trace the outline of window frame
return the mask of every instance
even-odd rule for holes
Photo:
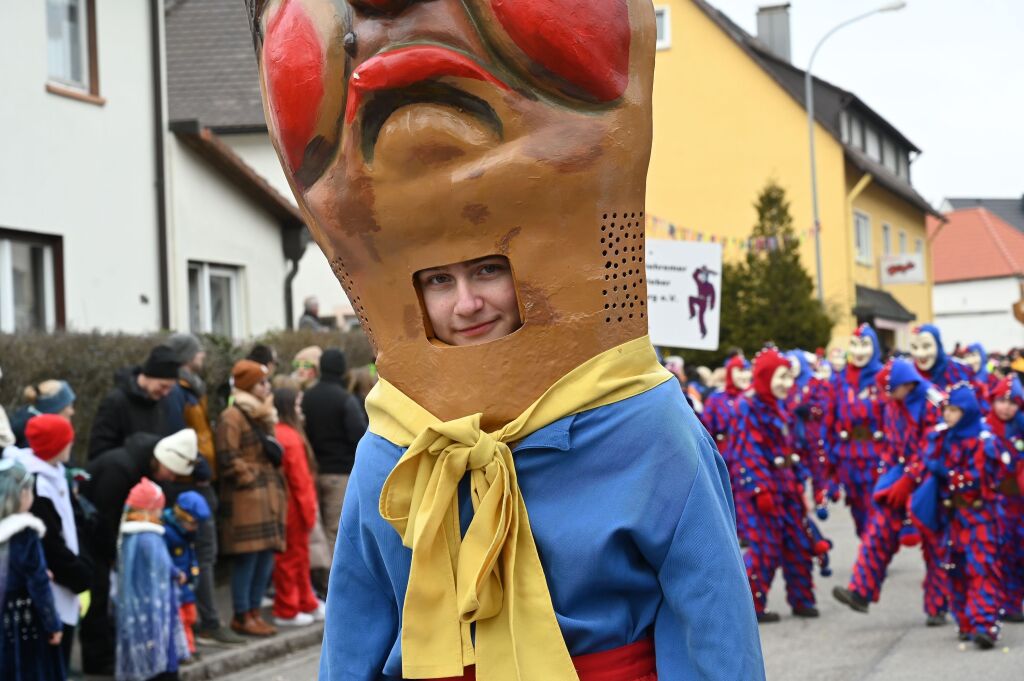
[[[241,288],[243,284],[243,267],[234,265],[192,260],[188,260],[187,265],[189,327],[191,332],[197,334],[214,334],[213,325],[210,282],[211,276],[223,276],[230,281],[230,330],[228,338],[237,339],[241,337],[243,324],[241,304],[242,300]],[[193,302],[190,278],[193,270],[198,271],[199,327],[194,326],[192,316]]]
[[[882,135],[875,127],[865,124],[864,135],[864,153],[872,160],[880,164],[882,163]],[[874,140],[874,150],[872,147],[872,140]],[[873,151],[878,152],[873,154]]]
[[[97,28],[95,0],[81,0],[85,11],[84,15],[86,24],[84,32],[85,43],[84,52],[86,63],[87,82],[82,84],[76,84],[56,78],[49,73],[49,63],[47,67],[47,78],[45,86],[45,90],[49,93],[100,106],[104,105],[106,101],[100,94],[100,84],[97,39]]]
[[[11,267],[10,244],[15,243],[44,247],[43,272],[43,317],[44,321],[43,328],[36,330],[44,333],[66,328],[65,303],[63,237],[59,235],[49,234],[0,227],[0,333],[16,333],[13,298],[13,272]]]
[[[923,255],[924,253],[924,240],[919,237],[915,239],[915,253]]]
[[[667,5],[657,5],[654,7],[656,19],[656,32],[657,30],[659,13],[663,18],[664,36],[660,37],[656,36],[656,50],[661,51],[670,49],[672,44],[671,17],[671,6]]]
[[[908,253],[907,246],[908,242],[906,230],[900,229],[898,238],[899,250],[899,254],[902,255]]]
[[[855,258],[857,263],[862,265],[869,266],[873,265],[872,256],[872,228],[870,215],[860,210],[855,210],[853,218],[853,231]],[[864,220],[863,239],[862,238],[860,219]]]
[[[892,228],[889,223],[883,223],[882,226],[883,248],[883,254],[888,255],[892,254],[892,247],[891,238]]]

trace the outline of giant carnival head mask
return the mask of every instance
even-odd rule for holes
[[[559,378],[598,353],[647,333],[644,261],[644,196],[652,133],[651,116],[655,23],[650,0],[248,0],[269,131],[308,225],[344,287],[377,354],[380,375],[444,420],[483,411],[485,425],[513,419]],[[468,347],[451,347],[435,338],[413,276],[418,271],[494,255],[507,256],[515,282],[523,326],[504,338]]]
[[[912,333],[910,340],[910,352],[918,369],[922,371],[930,371],[935,365],[937,360],[939,347],[935,337],[930,331],[919,328]]]

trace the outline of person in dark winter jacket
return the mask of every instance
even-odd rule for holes
[[[167,422],[166,414],[160,403],[171,391],[177,383],[181,364],[173,350],[165,346],[156,346],[141,367],[120,369],[115,375],[115,387],[102,399],[92,424],[87,455],[90,461],[104,452],[122,446],[130,435],[141,432],[151,433],[160,436],[169,435],[172,431]]]
[[[356,447],[367,427],[367,418],[355,397],[345,389],[346,357],[340,349],[326,349],[320,359],[320,381],[305,393],[303,399],[306,432],[318,464],[317,490],[324,526],[332,555],[334,550],[346,487],[354,463]]]
[[[123,446],[109,451],[90,462],[86,469],[92,478],[82,486],[82,494],[97,507],[97,526],[90,546],[95,565],[90,608],[81,624],[80,637],[83,653],[83,671],[88,674],[112,673],[114,659],[112,624],[108,616],[109,590],[109,570],[117,561],[117,537],[125,502],[133,486],[146,476],[158,482],[169,482],[179,475],[191,475],[198,455],[195,431],[186,429],[165,438],[149,433],[138,433],[129,436]]]

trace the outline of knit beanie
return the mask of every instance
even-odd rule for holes
[[[75,402],[77,396],[66,381],[60,380],[60,390],[50,395],[38,395],[33,406],[40,412],[47,414],[57,414]]]
[[[74,431],[70,422],[65,418],[52,414],[42,414],[31,418],[26,425],[25,434],[30,448],[37,457],[46,461],[50,461],[62,452],[74,439]]]
[[[151,480],[147,478],[143,478],[140,482],[133,487],[130,491],[125,504],[126,507],[133,510],[148,511],[162,511],[165,505],[165,497],[163,492],[159,486]]]
[[[294,362],[310,362],[317,368],[319,368],[320,361],[324,351],[318,346],[309,346],[299,351],[294,358]]]
[[[154,457],[165,467],[176,475],[187,476],[192,474],[195,466],[198,455],[197,433],[188,427],[158,441],[154,448]]]
[[[184,364],[189,362],[198,354],[203,350],[201,342],[195,335],[188,333],[178,333],[172,335],[166,339],[165,345],[170,348],[179,364]]]
[[[153,348],[142,367],[142,372],[146,377],[161,379],[174,379],[178,378],[181,364],[174,350],[165,345],[160,345]]]
[[[186,515],[188,519],[197,522],[202,522],[208,520],[211,516],[211,512],[208,504],[204,498],[198,493],[194,491],[186,491],[179,495],[175,502],[175,512]]]
[[[235,388],[245,391],[249,391],[268,376],[269,372],[268,368],[264,365],[251,360],[240,360],[232,367],[232,376]]]
[[[320,359],[320,369],[321,375],[331,375],[340,377],[344,375],[347,369],[347,363],[345,355],[341,349],[335,348],[330,348],[324,351]]]

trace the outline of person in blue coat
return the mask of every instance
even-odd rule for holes
[[[164,531],[164,539],[174,567],[187,578],[179,587],[179,611],[190,653],[195,655],[196,648],[193,628],[197,621],[197,586],[200,575],[200,567],[196,545],[196,541],[200,524],[210,519],[211,511],[205,499],[197,491],[186,491],[178,496],[172,508],[165,509],[162,516]]]

